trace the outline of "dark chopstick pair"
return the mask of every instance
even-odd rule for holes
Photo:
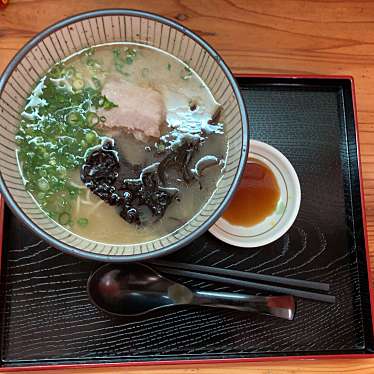
[[[300,280],[289,278],[241,271],[193,264],[160,260],[155,260],[147,262],[161,273],[198,279],[253,289],[290,295],[312,300],[330,303],[335,303],[335,296],[314,292],[309,290],[328,292],[330,288],[329,284],[311,281]],[[249,279],[250,281],[242,279]]]

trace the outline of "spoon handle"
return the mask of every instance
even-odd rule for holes
[[[200,291],[193,291],[193,298],[188,304],[220,308],[226,308],[241,311],[253,312],[263,314],[270,315],[289,320],[293,319],[295,311],[295,302],[293,296],[259,296],[237,293],[220,292]]]

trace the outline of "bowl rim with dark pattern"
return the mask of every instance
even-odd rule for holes
[[[111,262],[122,262],[137,261],[165,255],[175,251],[185,246],[204,233],[212,226],[221,215],[233,196],[245,168],[249,145],[249,133],[248,116],[239,87],[232,73],[219,54],[205,41],[188,28],[170,19],[151,12],[121,8],[111,8],[80,13],[59,21],[46,28],[37,34],[21,48],[11,60],[0,77],[0,97],[13,72],[25,56],[43,39],[65,27],[75,23],[97,17],[108,16],[137,16],[161,23],[177,30],[186,35],[199,45],[213,57],[222,70],[230,85],[235,95],[241,117],[242,133],[241,155],[234,178],[228,191],[217,208],[206,221],[201,224],[198,228],[178,241],[149,253],[126,255],[106,255],[94,253],[80,249],[63,242],[49,234],[31,220],[14,199],[6,184],[0,170],[0,190],[7,204],[14,214],[29,228],[49,244],[65,253],[92,260]]]

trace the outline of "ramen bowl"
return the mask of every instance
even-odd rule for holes
[[[6,68],[0,80],[0,188],[6,202],[16,216],[28,227],[52,246],[66,253],[100,261],[117,262],[136,261],[166,254],[184,246],[206,231],[220,216],[228,203],[238,184],[246,163],[249,137],[246,111],[239,89],[231,72],[218,54],[205,41],[183,26],[170,20],[157,15],[134,10],[112,9],[80,14],[61,21],[44,30],[25,45],[17,54]],[[226,163],[216,189],[201,210],[188,221],[171,233],[153,240],[131,244],[110,244],[90,240],[75,234],[49,217],[27,191],[19,169],[15,137],[20,121],[20,114],[28,97],[38,81],[54,64],[79,51],[92,46],[116,42],[133,42],[155,47],[174,56],[182,61],[187,61],[190,68],[198,74],[210,90],[214,97],[221,105],[227,149]]]

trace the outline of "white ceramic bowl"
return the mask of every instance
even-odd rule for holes
[[[250,145],[250,150],[247,162],[259,161],[266,165],[273,173],[277,181],[280,191],[280,197],[275,211],[258,224],[248,227],[239,226],[231,224],[222,217],[208,230],[219,239],[229,244],[241,247],[259,247],[270,243],[278,239],[287,232],[292,225],[296,218],[299,210],[301,199],[301,192],[298,177],[292,165],[286,157],[279,151],[275,148],[265,143],[259,141],[253,140]]]

